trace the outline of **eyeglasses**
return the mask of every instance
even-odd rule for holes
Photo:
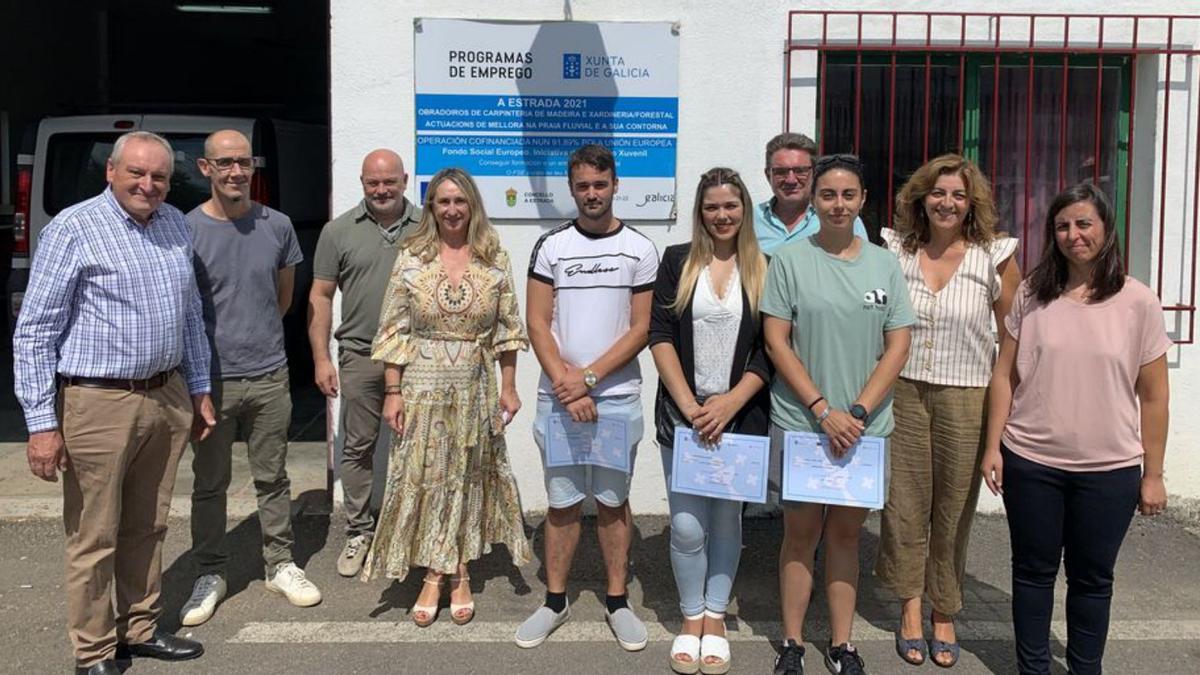
[[[772,176],[776,178],[786,178],[790,173],[794,173],[798,177],[802,178],[811,174],[813,170],[813,165],[806,166],[782,167],[771,167],[769,170]]]
[[[252,171],[255,165],[253,157],[227,157],[213,158],[203,157],[204,160],[211,165],[216,167],[220,172],[225,173],[230,172],[235,164],[246,172]]]

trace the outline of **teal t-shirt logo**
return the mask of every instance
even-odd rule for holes
[[[864,308],[881,310],[886,309],[888,302],[888,298],[886,290],[882,288],[879,288],[869,291],[864,294]]]

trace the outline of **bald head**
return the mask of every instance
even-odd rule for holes
[[[373,216],[379,224],[389,225],[397,220],[402,214],[404,207],[403,193],[406,188],[408,176],[404,172],[403,161],[397,153],[388,149],[376,149],[366,155],[363,161],[362,172],[360,177],[367,206]]]
[[[404,175],[404,168],[403,161],[397,153],[389,149],[381,148],[372,151],[366,155],[363,161],[362,172],[364,176],[373,171],[384,171],[393,173],[397,175]]]
[[[205,157],[217,157],[219,151],[232,149],[242,151],[243,156],[250,156],[251,152],[249,139],[239,131],[230,129],[216,131],[209,135],[204,142]]]

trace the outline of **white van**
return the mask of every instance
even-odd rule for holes
[[[60,210],[100,193],[106,185],[105,166],[116,138],[131,130],[148,130],[168,138],[175,152],[174,172],[166,201],[187,213],[210,196],[209,182],[199,171],[195,160],[203,155],[203,140],[218,129],[238,129],[250,139],[257,167],[251,182],[252,198],[287,214],[293,221],[305,260],[297,269],[295,299],[285,323],[289,353],[305,354],[303,360],[292,359],[294,380],[297,366],[310,363],[304,338],[304,306],[311,280],[311,261],[321,226],[329,219],[330,157],[328,130],[325,126],[270,119],[168,114],[105,115],[48,117],[39,122],[34,143],[18,155],[14,223],[14,253],[6,296],[10,328],[15,323],[28,281],[30,258],[36,251],[39,233]]]

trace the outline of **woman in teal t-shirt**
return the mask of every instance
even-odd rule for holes
[[[891,390],[907,359],[914,316],[901,269],[893,254],[854,235],[853,224],[865,200],[861,163],[854,155],[831,155],[815,163],[813,203],[821,225],[817,234],[776,251],[770,265],[761,304],[766,349],[777,370],[771,387],[772,493],[781,493],[783,437],[786,431],[806,431],[826,434],[833,454],[843,456],[863,435],[886,437],[893,429]],[[780,583],[784,644],[775,666],[775,675],[797,675],[802,672],[802,627],[812,589],[815,550],[824,530],[826,555],[825,580],[831,620],[831,637],[824,659],[831,670],[847,675],[863,674],[863,661],[850,642],[857,593],[859,534],[868,509],[801,502],[783,502],[785,527],[780,559]]]

